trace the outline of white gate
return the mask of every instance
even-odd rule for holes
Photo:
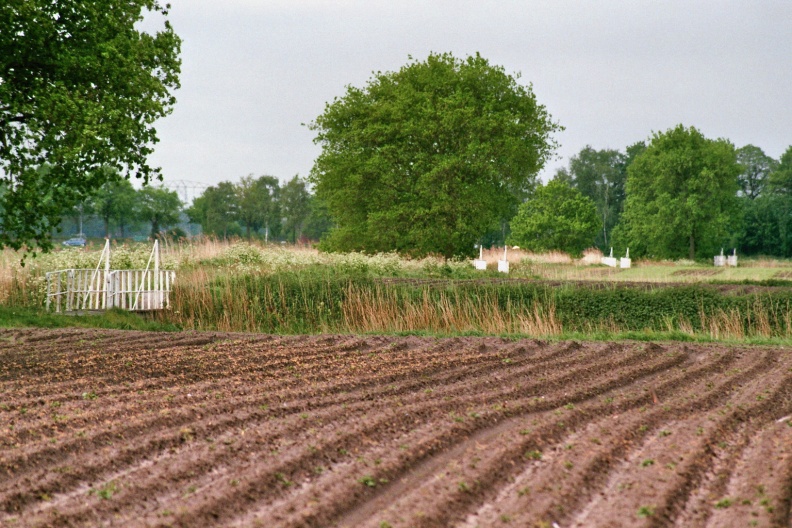
[[[156,241],[145,270],[110,270],[110,243],[108,239],[96,269],[66,269],[47,273],[47,309],[59,312],[91,311],[106,310],[115,307],[132,311],[144,311],[165,309],[170,307],[170,292],[175,279],[175,271],[159,270],[159,252],[158,241]],[[151,270],[152,259],[155,265]]]

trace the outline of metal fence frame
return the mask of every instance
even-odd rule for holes
[[[65,269],[46,273],[47,284],[46,297],[47,310],[54,308],[55,312],[98,311],[116,307],[131,311],[144,311],[165,309],[170,307],[170,294],[175,278],[175,271],[159,269],[159,246],[156,240],[146,269],[124,270],[110,270],[110,241],[107,240],[96,269]],[[151,270],[152,259],[154,266]]]

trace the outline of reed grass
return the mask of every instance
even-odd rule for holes
[[[367,275],[293,272],[239,276],[197,269],[175,286],[171,311],[161,314],[167,321],[180,327],[201,330],[245,331],[279,333],[339,332],[344,333],[397,333],[412,332],[448,334],[526,335],[550,337],[574,334],[616,334],[635,331],[666,332],[719,340],[738,340],[752,338],[792,338],[792,293],[783,291],[759,294],[730,294],[703,286],[669,287],[643,290],[623,287],[590,288],[577,285],[556,286],[545,283],[502,283],[463,281],[431,283],[403,281],[387,282]]]

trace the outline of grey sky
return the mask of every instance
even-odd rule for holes
[[[521,72],[521,83],[532,84],[538,100],[566,130],[557,135],[560,159],[552,161],[541,174],[545,180],[584,146],[619,149],[679,123],[699,128],[708,138],[727,137],[738,147],[752,143],[777,159],[792,141],[792,1],[661,1],[375,0],[172,0],[170,20],[184,41],[182,83],[174,113],[157,124],[161,140],[151,161],[161,166],[166,180],[191,180],[211,184],[251,174],[270,174],[285,180],[296,174],[307,175],[319,150],[306,127],[347,84],[363,86],[374,70],[394,71],[408,61],[408,54],[422,61],[431,50],[461,57],[477,52],[512,73]]]

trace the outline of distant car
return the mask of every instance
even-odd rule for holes
[[[86,239],[81,236],[76,236],[62,242],[63,246],[76,247],[84,247],[86,244]]]

